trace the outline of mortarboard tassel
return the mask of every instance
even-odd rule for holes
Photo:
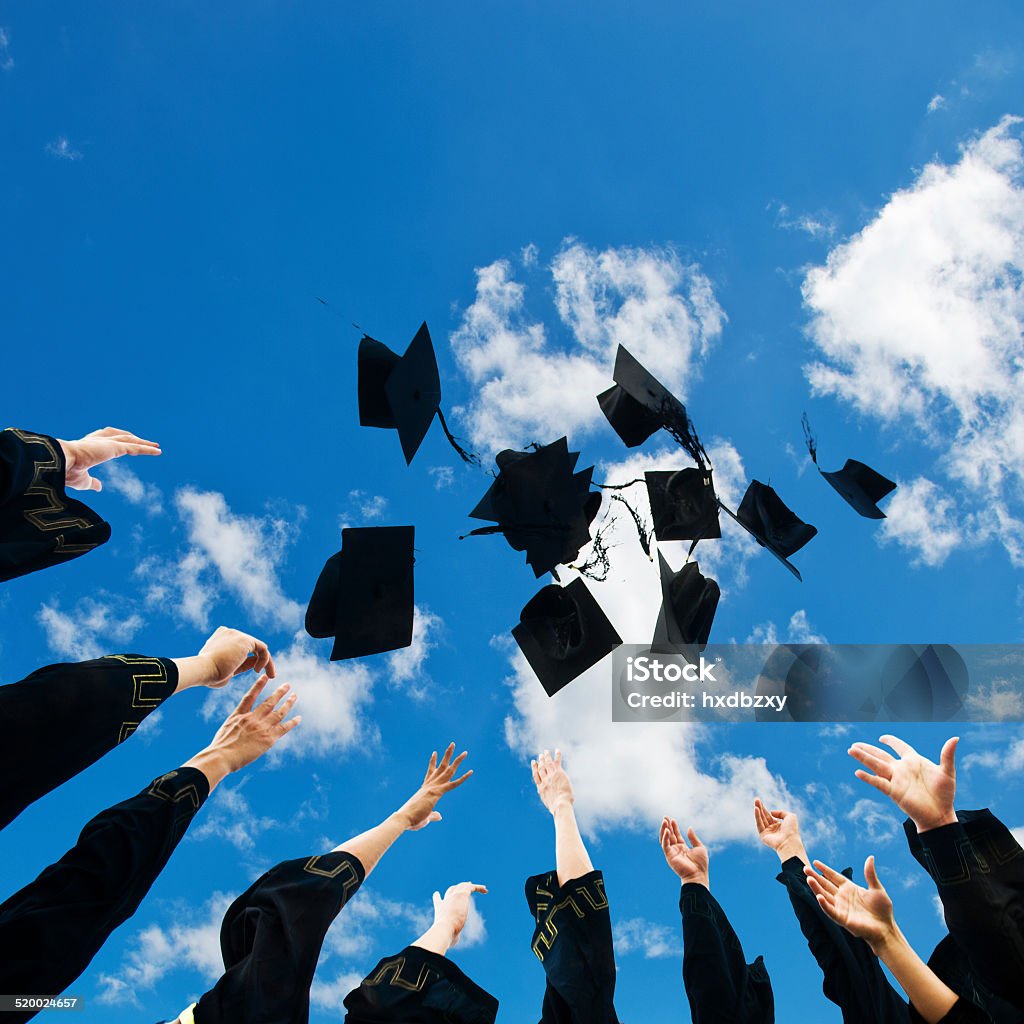
[[[447,425],[443,412],[438,408],[437,415],[443,431],[451,446],[465,463],[478,467],[482,465],[480,458],[476,453],[467,452],[458,442],[457,438],[452,434]]]

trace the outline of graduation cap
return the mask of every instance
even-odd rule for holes
[[[782,501],[773,488],[754,479],[748,486],[736,514],[720,503],[720,507],[753,536],[757,542],[778,558],[798,579],[802,580],[800,573],[788,560],[788,556],[794,553],[808,543],[817,533],[817,529],[799,519]]]
[[[553,695],[621,644],[622,640],[581,578],[564,587],[553,584],[544,587],[525,605],[520,614],[520,622],[511,632],[549,697]]]
[[[666,429],[692,456],[701,468],[708,463],[707,455],[683,404],[620,344],[617,350],[613,376],[615,386],[597,396],[601,408],[612,427],[628,447],[636,447],[660,428]]]
[[[413,592],[414,526],[350,528],[342,530],[342,550],[328,559],[317,581],[306,612],[305,629],[314,638],[334,637],[335,641],[331,655],[333,661],[385,652],[409,646],[412,640],[414,599]]]
[[[662,542],[671,541],[712,539],[721,537],[717,501],[710,470],[690,467],[677,471],[649,471],[644,474],[649,498],[655,537]]]
[[[652,653],[670,653],[680,646],[696,646],[700,652],[706,647],[720,595],[720,587],[714,579],[702,575],[695,561],[688,562],[677,572],[673,571],[659,550],[659,561],[663,599],[651,646]]]
[[[579,452],[569,452],[566,436],[557,441],[528,452],[504,450],[495,458],[500,471],[483,498],[469,514],[471,518],[493,522],[498,525],[470,531],[469,537],[501,532],[514,550],[525,551],[537,577],[554,570],[557,565],[571,563],[591,538],[590,527],[601,504],[601,493],[590,490],[593,467],[575,473]]]
[[[461,447],[449,430],[440,407],[441,389],[436,357],[427,325],[424,321],[404,354],[400,356],[383,343],[366,335],[361,340],[358,352],[358,403],[361,426],[397,429],[407,464],[411,463],[436,413],[448,441],[465,462],[476,463],[476,458]]]
[[[802,422],[806,444],[810,455],[821,476],[840,494],[849,505],[863,517],[874,519],[887,518],[877,506],[878,502],[896,489],[897,484],[860,461],[848,458],[841,470],[827,472],[819,468],[817,461],[817,443],[811,431],[808,419],[805,413]]]

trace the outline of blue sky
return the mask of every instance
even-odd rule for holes
[[[609,380],[615,341],[623,341],[684,398],[713,456],[719,490],[737,500],[747,478],[767,479],[821,534],[796,556],[803,585],[727,527],[721,545],[697,556],[724,586],[713,640],[826,638],[834,642],[1019,642],[1024,628],[1024,427],[1020,402],[1024,201],[1019,98],[1024,77],[1019,7],[912,3],[823,10],[820,5],[650,4],[628,13],[610,4],[299,5],[0,5],[0,254],[9,424],[71,437],[111,422],[162,442],[164,456],[109,473],[95,503],[115,529],[107,547],[68,566],[8,584],[0,596],[0,679],[13,682],[44,662],[109,650],[186,655],[220,622],[259,630],[278,651],[311,715],[278,758],[224,784],[139,911],[112,939],[74,990],[114,1022],[171,1016],[209,984],[218,902],[277,859],[318,851],[382,817],[415,785],[432,746],[453,737],[472,751],[477,777],[446,806],[444,824],[401,841],[330,936],[312,1021],[336,1020],[345,982],[415,935],[432,889],[466,877],[489,884],[482,936],[454,958],[501,999],[503,1021],[537,1014],[544,980],[531,952],[522,878],[552,864],[550,827],[532,792],[525,756],[539,744],[565,746],[620,932],[618,1002],[622,1019],[684,1020],[675,886],[654,843],[655,820],[664,811],[694,822],[712,847],[712,883],[751,956],[766,954],[780,1016],[834,1020],[767,851],[751,845],[753,792],[791,801],[833,861],[858,864],[875,851],[909,937],[925,952],[942,934],[930,891],[895,833],[890,809],[853,780],[844,737],[806,727],[611,727],[603,694],[608,662],[549,702],[502,641],[537,584],[520,557],[495,538],[457,541],[488,478],[459,464],[435,426],[409,469],[393,433],[357,428],[354,322],[401,350],[426,318],[435,338],[452,426],[483,452],[565,434],[600,477],[683,463],[659,438],[628,454],[596,413],[593,382]],[[418,644],[410,656],[328,667],[328,644],[294,638],[302,607],[342,525],[417,524]],[[25,814],[0,836],[7,888],[22,885],[68,846],[87,816],[189,757],[213,734],[220,705],[189,692],[125,746]],[[964,732],[961,804],[993,807],[1012,827],[1024,826],[1024,734],[996,724]],[[882,525],[855,517],[807,465],[798,420],[808,410],[826,470],[858,456],[900,482]],[[619,525],[611,580],[593,588],[627,642],[646,641],[656,610],[656,576]],[[903,735],[935,753],[946,731],[917,725]]]

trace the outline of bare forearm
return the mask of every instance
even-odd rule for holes
[[[446,955],[447,951],[454,943],[455,937],[453,928],[443,922],[436,922],[420,937],[411,944],[442,956]]]
[[[786,841],[775,850],[782,864],[790,859],[796,857],[806,866],[810,866],[811,862],[801,838],[797,837]]]
[[[382,857],[401,834],[407,829],[408,825],[400,813],[396,812],[374,827],[340,844],[335,850],[352,854],[359,860],[368,876]]]
[[[930,1024],[935,1024],[948,1014],[957,1001],[957,995],[935,975],[933,971],[923,962],[907,941],[897,926],[894,933],[883,942],[872,946],[874,952],[890,970],[919,1014]]]
[[[581,877],[594,870],[579,830],[572,804],[565,802],[557,806],[553,813],[556,843],[556,867],[559,885],[563,885],[572,879]]]
[[[197,769],[205,775],[209,783],[209,788],[211,793],[216,787],[232,770],[227,759],[222,752],[211,748],[206,748],[185,763],[184,767],[192,767]]]
[[[213,678],[211,666],[207,658],[197,655],[172,659],[178,670],[178,684],[174,692],[178,693],[191,687],[205,685]]]

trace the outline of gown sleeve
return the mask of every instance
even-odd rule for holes
[[[613,1004],[616,972],[609,908],[602,872],[596,870],[559,886],[556,871],[534,876],[526,881],[526,898],[535,921],[532,950],[544,967],[546,982],[541,1018],[542,1024],[619,1024]]]
[[[747,964],[742,947],[723,910],[705,886],[693,882],[682,885],[680,900],[684,940],[683,979],[690,1006],[693,1024],[774,1024],[774,998],[769,976],[761,956]]]
[[[935,882],[949,932],[980,985],[1024,1012],[1024,850],[1003,823],[987,809],[958,812],[958,822],[920,833],[909,819],[904,826],[911,852]]]
[[[908,1024],[909,1006],[888,981],[875,955],[863,940],[853,936],[830,919],[820,908],[806,881],[801,859],[794,857],[784,862],[777,880],[785,886],[804,937],[823,974],[823,991],[826,997],[841,1009],[844,1024]],[[847,868],[843,873],[849,878],[853,873]]]
[[[345,997],[346,1024],[461,1024],[494,1024],[498,1008],[498,1000],[466,976],[457,965],[445,957],[417,946],[408,946],[396,955],[382,959],[364,980]]]
[[[110,537],[110,525],[83,503],[67,495],[65,488],[65,459],[63,451],[57,440],[46,435],[10,428],[0,432],[0,581],[5,581],[76,558],[105,543]]]
[[[113,931],[136,911],[209,794],[207,777],[195,768],[183,767],[157,778],[140,793],[98,814],[84,827],[75,846],[31,882],[0,905],[0,992],[59,995],[80,976]],[[4,1013],[4,1024],[19,1024],[35,1014]]]
[[[172,660],[125,653],[79,663],[58,664],[41,668],[21,681],[0,687],[0,719],[5,725],[5,740],[0,746],[0,776],[9,782],[0,789],[0,828],[4,827],[29,805],[85,769],[130,736],[145,718],[175,691],[178,681],[178,668]]]

